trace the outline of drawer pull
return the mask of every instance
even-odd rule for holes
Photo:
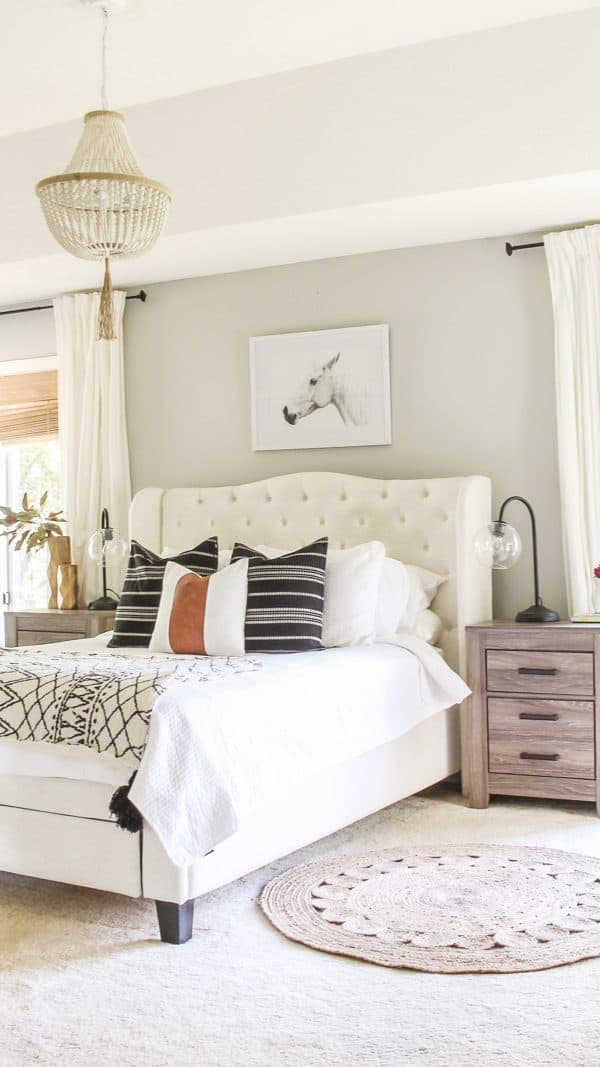
[[[545,668],[523,667],[518,667],[518,674],[523,675],[530,675],[553,676],[559,673],[557,668]]]
[[[525,760],[537,760],[550,761],[557,762],[560,758],[559,754],[537,754],[526,752],[521,752],[520,755],[520,759]]]
[[[559,720],[559,713],[544,713],[522,712],[518,716],[520,720],[537,721],[555,721]]]

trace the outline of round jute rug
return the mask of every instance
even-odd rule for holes
[[[543,848],[466,845],[460,846],[412,847],[348,856],[334,856],[291,869],[270,882],[261,893],[260,905],[272,924],[288,937],[311,947],[388,966],[444,973],[510,972],[540,970],[600,955],[600,860],[581,855]]]

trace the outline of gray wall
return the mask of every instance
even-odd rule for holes
[[[149,286],[146,306],[129,304],[126,316],[127,405],[134,490],[149,485],[215,485],[241,482],[296,470],[325,469],[396,478],[483,473],[493,478],[495,505],[514,492],[529,498],[537,512],[540,534],[542,592],[547,603],[564,613],[566,607],[561,547],[554,398],[552,313],[543,251],[535,250],[507,258],[498,239],[363,255]],[[374,323],[389,322],[391,344],[393,445],[378,447],[253,453],[250,436],[248,337],[252,335]],[[524,556],[512,572],[495,575],[495,615],[509,616],[532,601],[529,541],[524,535]],[[515,504],[510,516],[525,536],[528,520],[523,508]]]

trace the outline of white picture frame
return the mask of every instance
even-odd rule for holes
[[[391,422],[389,328],[387,324],[250,337],[250,370],[252,447],[254,451],[385,445],[391,444]]]

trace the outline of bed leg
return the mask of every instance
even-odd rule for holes
[[[156,908],[161,938],[162,942],[179,945],[189,941],[193,935],[194,900],[190,899],[179,905],[174,903],[162,901],[156,901]]]

